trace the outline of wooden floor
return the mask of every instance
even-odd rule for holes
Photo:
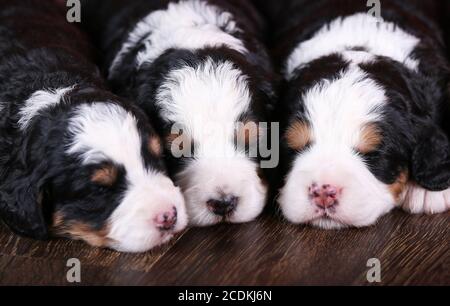
[[[367,261],[371,258],[378,258],[381,262],[382,285],[450,285],[449,214],[430,216],[410,216],[400,210],[385,217],[374,227],[339,231],[324,231],[311,228],[290,225],[276,217],[268,215],[262,217],[256,222],[243,225],[224,225],[203,229],[189,229],[171,243],[157,250],[143,254],[121,254],[111,251],[92,248],[80,242],[61,240],[42,242],[17,237],[0,224],[0,284],[69,285],[66,279],[67,259],[78,258],[81,263],[81,285],[102,284],[123,285],[367,285]]]

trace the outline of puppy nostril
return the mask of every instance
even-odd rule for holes
[[[172,210],[161,213],[156,216],[154,220],[156,224],[157,227],[161,230],[166,231],[171,230],[175,227],[177,220],[177,211],[176,207],[172,207]]]
[[[320,187],[316,184],[312,184],[309,189],[309,193],[311,201],[318,207],[323,209],[327,209],[332,207],[338,204],[338,200],[340,193],[340,189],[332,185],[328,184],[324,184]]]
[[[239,200],[239,198],[235,196],[230,195],[226,195],[219,199],[211,199],[207,201],[207,203],[208,209],[218,216],[225,216],[231,214],[236,208],[238,204]]]
[[[321,190],[318,186],[318,185],[314,183],[315,184],[312,184],[309,188],[309,193],[311,197],[319,197],[321,192]]]

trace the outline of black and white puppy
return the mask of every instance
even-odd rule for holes
[[[445,99],[445,87],[448,77],[448,72],[440,29],[433,19],[439,10],[439,1],[407,1],[387,0],[381,1],[381,15],[377,17],[377,8],[367,7],[365,0],[287,0],[272,4],[279,6],[272,9],[267,2],[267,12],[271,17],[275,31],[273,37],[274,53],[283,70],[285,82],[278,113],[283,132],[283,156],[286,179],[279,196],[279,203],[286,218],[295,223],[307,223],[324,228],[358,227],[371,225],[381,216],[399,205],[414,213],[441,213],[450,208],[450,141],[443,131],[444,115],[449,103]]]
[[[270,66],[267,54],[258,39],[262,22],[255,10],[248,1],[227,0],[135,1],[91,1],[85,1],[83,21],[95,38],[101,41],[101,49],[106,55],[105,69],[108,73],[108,78],[117,93],[135,99],[140,107],[157,122],[169,150],[171,171],[184,192],[188,214],[191,224],[201,226],[215,224],[222,221],[237,223],[251,221],[260,214],[265,203],[267,190],[259,174],[258,156],[247,155],[250,146],[255,146],[265,132],[258,124],[267,120],[267,110],[273,95],[269,77]]]
[[[55,235],[84,240],[91,245],[132,252],[145,251],[166,241],[187,225],[187,218],[182,193],[166,175],[162,160],[160,140],[141,111],[106,91],[97,69],[91,61],[90,48],[86,39],[77,28],[66,21],[65,8],[53,0],[0,0],[0,216],[11,229],[20,234],[40,239]]]

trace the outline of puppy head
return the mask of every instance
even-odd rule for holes
[[[258,152],[251,157],[248,151],[254,152],[262,134],[255,118],[261,118],[250,104],[254,101],[249,91],[247,78],[232,62],[216,61],[207,57],[196,67],[187,66],[171,72],[160,90],[157,101],[162,110],[163,119],[172,126],[166,138],[172,161],[174,175],[185,194],[186,204],[191,223],[200,226],[215,224],[222,221],[231,222],[242,222],[251,221],[260,214],[265,203],[266,189],[259,175]]]
[[[339,228],[349,226],[361,227],[371,225],[382,215],[389,211],[402,201],[408,184],[412,180],[426,187],[441,188],[446,189],[450,185],[448,164],[449,148],[448,140],[436,128],[430,131],[431,121],[419,117],[410,110],[417,107],[422,108],[430,102],[426,100],[416,101],[418,91],[423,89],[411,85],[409,75],[400,69],[388,69],[379,63],[375,63],[370,67],[362,67],[354,65],[341,67],[331,78],[322,80],[303,92],[297,99],[301,106],[288,123],[284,135],[284,145],[293,160],[279,199],[282,210],[287,219],[295,223],[308,223],[325,228]],[[383,84],[376,76],[376,71],[381,67],[385,78]],[[419,113],[425,113],[423,108]]]
[[[29,137],[28,143],[23,149],[24,159],[14,172],[6,186],[8,195],[3,200],[7,213],[6,222],[19,233],[38,238],[45,238],[49,232],[56,235],[83,240],[94,246],[113,248],[120,251],[135,252],[145,251],[165,242],[186,226],[187,220],[184,204],[184,200],[180,191],[165,174],[161,159],[162,149],[159,140],[145,121],[136,119],[137,113],[127,110],[118,104],[98,102],[99,103],[82,104],[71,110],[67,110],[63,115],[42,115],[25,133]],[[40,129],[48,131],[48,137],[37,135]],[[14,207],[20,208],[15,212]]]

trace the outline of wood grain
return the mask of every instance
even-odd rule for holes
[[[190,229],[169,244],[157,250],[143,254],[122,254],[108,250],[92,248],[81,242],[62,240],[43,242],[18,237],[0,225],[0,284],[45,284],[69,285],[66,280],[68,258],[79,258],[82,264],[82,285],[100,284],[121,285],[370,285],[366,279],[368,258],[377,258],[381,260],[382,274],[382,285],[450,285],[449,213],[435,216],[411,216],[399,210],[379,220],[377,225],[369,228],[334,231],[325,231],[307,227],[290,225],[278,217],[267,214],[255,222],[241,225],[221,225],[208,228]]]
[[[383,284],[440,284],[449,283],[448,215],[432,216],[409,216],[402,212],[397,212],[382,219],[378,225],[370,228],[335,231],[324,231],[307,227],[302,227],[285,224],[271,217],[263,218],[258,222],[240,226],[222,226],[204,230],[198,229],[192,230],[167,253],[162,261],[157,262],[150,271],[149,283],[154,284],[181,285],[315,285],[366,284],[367,262],[370,258],[377,258],[381,260]],[[189,248],[189,257],[182,255]]]
[[[41,241],[20,237],[10,232],[5,226],[0,223],[0,255],[4,255],[22,257],[27,257],[50,260],[77,258],[84,264],[112,268],[119,268],[122,270],[133,270],[145,272],[171,248],[176,241],[182,237],[183,233],[169,243],[150,252],[139,254],[131,254],[119,253],[111,250],[89,247],[83,242],[64,239],[55,239],[48,241]]]

